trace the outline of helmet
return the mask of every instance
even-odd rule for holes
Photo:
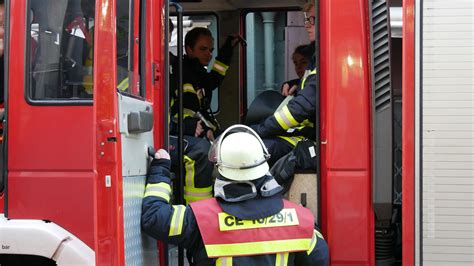
[[[245,181],[258,179],[263,176],[268,172],[269,168],[267,161],[270,156],[263,142],[255,131],[244,125],[235,125],[230,127],[214,141],[209,153],[209,160],[216,163],[217,169],[222,176],[228,179],[236,181]]]

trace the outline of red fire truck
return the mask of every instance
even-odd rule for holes
[[[146,0],[6,0],[5,5],[5,92],[0,187],[0,264],[85,265],[175,265],[168,251],[173,249],[146,236],[140,229],[141,202],[149,160],[148,147],[166,147],[168,140],[168,50],[180,54],[183,32],[197,26],[209,28],[215,36],[216,46],[230,33],[239,32],[248,43],[235,52],[227,77],[216,93],[212,107],[223,127],[243,122],[248,106],[259,92],[270,89],[278,90],[281,82],[294,77],[291,54],[295,46],[306,41],[301,10],[304,0],[190,0],[184,1]],[[474,262],[473,137],[473,30],[474,4],[469,0],[437,1],[404,1],[320,0],[316,4],[317,53],[320,90],[317,139],[319,167],[317,173],[310,173],[316,184],[312,189],[311,205],[329,245],[332,265],[415,265],[470,265]],[[169,39],[168,17],[179,27]]]

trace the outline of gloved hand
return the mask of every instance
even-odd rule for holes
[[[221,47],[218,53],[217,60],[218,60],[225,64],[229,64],[233,53],[233,48],[240,42],[245,43],[243,38],[239,35],[237,34],[234,34],[227,36],[227,39]]]
[[[154,158],[155,159],[165,159],[170,160],[170,156],[168,152],[167,151],[163,149],[160,149],[155,153]]]
[[[159,182],[171,183],[170,178],[170,170],[171,162],[169,153],[165,149],[160,149],[156,151],[153,157],[153,161],[151,163],[149,170],[147,174],[147,183],[161,183]]]

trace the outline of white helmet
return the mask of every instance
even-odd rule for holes
[[[263,142],[255,131],[244,125],[235,125],[230,127],[215,140],[209,152],[209,160],[216,163],[219,173],[225,178],[236,181],[245,181],[258,179],[268,173],[269,167],[266,161],[270,156]]]

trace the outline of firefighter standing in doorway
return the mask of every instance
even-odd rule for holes
[[[237,36],[230,36],[220,50],[209,73],[205,67],[211,62],[214,41],[211,33],[208,29],[199,27],[193,29],[186,34],[185,41],[186,54],[183,58],[183,116],[183,133],[186,144],[184,162],[185,177],[184,188],[184,198],[187,203],[212,197],[212,175],[213,165],[206,159],[210,144],[208,140],[213,140],[219,129],[219,125],[213,116],[210,106],[213,90],[220,86],[225,76],[234,48],[241,38]],[[178,113],[177,85],[178,73],[177,68],[178,58],[172,57],[170,85],[171,104],[171,114],[170,135],[177,135]],[[177,161],[177,151],[172,151],[172,161]],[[170,143],[175,145],[177,140],[172,138]]]
[[[281,192],[282,188],[268,172],[269,167],[266,161],[269,155],[262,141],[251,128],[241,125],[234,125],[222,133],[214,142],[209,153],[209,159],[217,164],[219,175],[214,184],[214,198],[195,202],[188,205],[169,205],[171,192],[169,174],[170,160],[166,151],[160,150],[156,153],[147,176],[147,183],[142,206],[142,218],[141,222],[143,230],[154,238],[178,245],[185,248],[191,265],[328,265],[329,261],[328,247],[322,236],[314,227],[314,218],[308,209],[282,199]]]
[[[299,86],[298,94],[279,110],[259,124],[251,126],[262,138],[271,155],[270,164],[271,166],[279,159],[291,151],[299,141],[305,138],[315,141],[315,132],[316,98],[317,88],[316,79],[315,56],[313,51],[312,60],[307,68]],[[313,3],[309,3],[304,6],[305,16],[305,27],[311,42],[310,46],[315,47],[315,12]]]

